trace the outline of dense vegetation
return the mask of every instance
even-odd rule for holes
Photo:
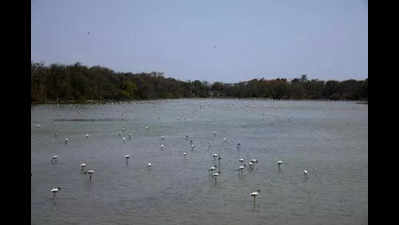
[[[363,81],[353,80],[338,81],[330,80],[325,82],[317,79],[308,80],[306,74],[290,81],[286,79],[275,79],[271,80],[261,79],[255,79],[245,82],[230,84],[219,82],[211,84],[205,81],[182,81],[164,77],[162,73],[153,72],[136,74],[115,72],[107,68],[99,66],[88,67],[77,63],[73,65],[66,65],[54,64],[47,66],[41,63],[31,63],[31,103],[69,102],[115,101],[128,100],[161,99],[168,98],[221,97],[251,98],[255,97],[279,99],[320,99],[343,100],[368,100],[368,79]]]

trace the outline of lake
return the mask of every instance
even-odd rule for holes
[[[368,105],[349,101],[294,101],[215,99],[180,99],[168,100],[141,101],[117,104],[59,105],[39,105],[31,107],[31,224],[39,225],[78,224],[148,224],[161,225],[224,224],[228,225],[259,224],[301,224],[305,225],[322,224],[368,224]],[[86,169],[95,169],[91,182],[88,175],[81,172],[81,162],[87,163]],[[208,169],[217,164],[220,174],[215,180]],[[61,189],[53,199],[50,188],[60,185]],[[255,203],[249,193],[261,189]],[[239,172],[240,158],[244,158],[247,167]],[[248,165],[250,159],[258,159],[251,170]],[[223,157],[219,162],[212,157],[213,152]],[[58,155],[57,162],[51,162],[52,155]],[[124,157],[125,153],[132,155],[128,161]],[[279,169],[277,160],[284,161]],[[65,138],[69,138],[68,144],[64,143]],[[152,168],[146,166],[150,161]],[[190,139],[195,147],[191,148]],[[306,168],[308,175],[303,175]]]

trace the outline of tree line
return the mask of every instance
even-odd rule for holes
[[[86,103],[92,101],[98,102],[115,101],[160,99],[185,98],[229,97],[238,98],[260,98],[283,99],[319,99],[342,100],[368,100],[368,79],[359,81],[353,79],[342,81],[329,80],[325,81],[316,79],[308,80],[307,74],[290,81],[282,78],[268,80],[264,78],[235,83],[210,82],[197,80],[191,81],[183,81],[165,77],[163,73],[156,72],[146,73],[129,73],[115,72],[108,68],[100,66],[88,67],[79,63],[71,65],[53,64],[47,66],[42,63],[31,62],[31,103],[51,103],[55,102],[64,103]]]

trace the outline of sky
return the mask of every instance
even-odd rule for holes
[[[87,66],[101,65],[117,72],[163,72],[164,76],[182,80],[190,80],[236,82],[259,78],[271,79],[280,78],[293,79],[307,73],[308,79],[331,80],[363,79],[368,78],[368,0],[265,0],[261,1],[227,0],[101,0],[31,0],[31,60],[35,62],[68,64],[80,63]]]

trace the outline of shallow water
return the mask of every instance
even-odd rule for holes
[[[368,105],[351,102],[248,100],[183,99],[179,100],[145,101],[117,104],[95,105],[42,105],[31,107],[31,123],[31,224],[41,225],[50,224],[203,224],[302,224],[306,225],[319,224],[368,224]],[[219,164],[212,157],[212,153],[221,153],[220,175],[216,180],[209,176],[208,167]],[[259,161],[253,170],[245,169],[242,174],[237,170],[240,165],[239,158],[250,159],[255,158]],[[80,162],[87,162],[87,169],[96,169],[92,182],[80,170]],[[249,193],[258,189],[262,190],[254,205]],[[53,200],[50,189],[61,185],[62,189]],[[59,155],[58,163],[50,164],[51,155]],[[121,134],[127,138],[125,144],[118,134],[124,126],[127,130]],[[195,146],[193,151],[185,135],[190,136]],[[279,160],[285,161],[279,170],[275,162]],[[125,153],[132,156],[126,165]],[[310,172],[307,178],[303,173],[304,168]],[[66,136],[71,140],[68,144],[63,144]],[[166,147],[164,151],[159,148],[162,142]],[[147,168],[147,162],[152,162],[152,168]],[[235,148],[238,142],[242,143],[240,149]],[[132,134],[132,140],[128,138],[127,133]],[[161,136],[165,136],[165,140],[161,141]],[[216,130],[216,137],[211,133]]]

